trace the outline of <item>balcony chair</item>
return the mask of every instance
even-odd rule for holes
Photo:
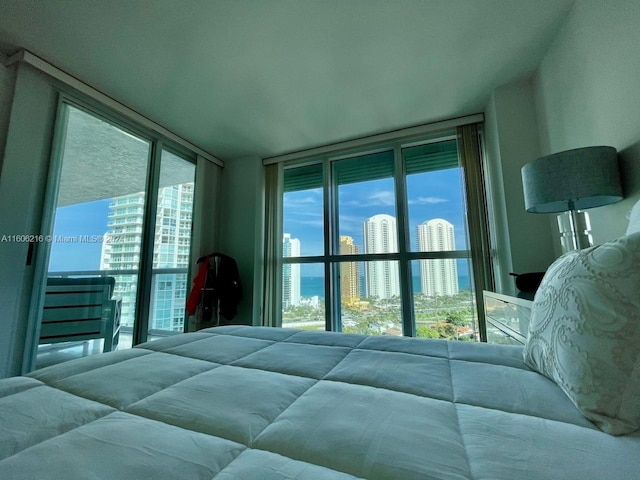
[[[62,342],[81,341],[104,338],[103,352],[115,350],[119,341],[121,299],[112,299],[116,279],[111,277],[62,278],[49,277],[47,283],[44,306],[39,339],[39,344],[50,344]]]

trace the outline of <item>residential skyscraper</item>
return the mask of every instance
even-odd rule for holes
[[[283,271],[282,305],[284,309],[294,306],[300,305],[300,264],[283,264]],[[300,255],[300,243],[299,239],[293,238],[287,233],[283,233],[283,257],[296,257]]]
[[[421,289],[422,293],[427,296],[456,295],[459,291],[456,259],[430,259],[428,260],[420,260],[420,267]],[[418,249],[425,252],[446,251],[455,250],[454,225],[443,219],[437,218],[425,222],[418,226]]]
[[[364,245],[365,254],[378,253],[394,253],[398,252],[396,219],[390,215],[381,214],[371,217],[363,223]],[[388,298],[400,295],[399,282],[399,271],[397,261],[382,260],[384,261],[365,262],[365,279],[366,297]]]
[[[152,266],[153,270],[183,268],[185,273],[154,273],[152,281],[151,304],[149,315],[149,329],[183,331],[187,290],[187,271],[190,260],[189,256],[190,250],[194,184],[192,182],[159,188]],[[109,206],[109,215],[108,230],[102,245],[100,264],[100,270],[131,271],[131,274],[116,275],[116,284],[113,296],[122,299],[121,322],[123,326],[132,327],[134,322],[136,297],[144,210],[144,191],[123,196],[114,197]]]
[[[360,266],[358,262],[342,262],[340,265],[340,278],[341,302],[348,304],[359,300],[361,295]],[[359,247],[353,243],[353,238],[349,236],[340,236],[339,253],[343,255],[354,254],[359,254]]]

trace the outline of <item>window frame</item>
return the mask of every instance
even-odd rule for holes
[[[149,333],[150,301],[154,271],[153,267],[153,246],[157,213],[157,202],[162,152],[166,151],[194,165],[195,169],[194,182],[194,198],[192,213],[196,206],[195,187],[198,181],[197,174],[198,154],[184,146],[112,109],[108,106],[65,85],[54,81],[55,109],[55,118],[52,125],[51,148],[49,158],[49,168],[46,176],[44,200],[41,212],[40,233],[51,234],[54,226],[55,212],[61,177],[68,112],[68,108],[74,108],[117,128],[126,133],[149,143],[145,184],[145,197],[140,247],[138,269],[130,272],[138,277],[137,284],[136,305],[134,311],[135,319],[132,334],[132,346],[145,342]],[[44,298],[50,251],[50,245],[45,245],[45,249],[36,256],[32,295],[28,316],[28,335],[26,339],[21,371],[26,374],[35,367]],[[190,254],[193,258],[193,233],[189,244]],[[192,261],[187,268],[187,279],[191,278]],[[185,332],[188,323],[185,313]]]
[[[470,281],[474,288],[480,340],[487,341],[483,307],[481,301],[483,289],[492,289],[493,283],[492,256],[484,254],[489,250],[489,224],[485,220],[483,232],[472,236],[469,217],[465,221],[468,243],[467,248],[453,251],[435,252],[411,251],[411,241],[407,200],[407,178],[402,150],[410,147],[449,140],[456,140],[459,167],[463,169],[461,189],[467,213],[472,207],[468,193],[469,183],[462,159],[461,132],[451,127],[441,130],[434,130],[426,134],[406,136],[344,149],[329,150],[323,154],[298,158],[286,158],[279,163],[278,188],[279,205],[278,220],[272,223],[278,230],[279,237],[283,235],[284,170],[322,163],[323,216],[324,224],[324,254],[293,257],[284,257],[281,247],[276,256],[276,279],[282,285],[283,266],[287,264],[324,264],[325,310],[325,330],[342,332],[339,274],[341,262],[359,262],[389,260],[398,262],[403,336],[416,337],[416,328],[410,262],[421,260],[466,258],[473,270],[473,276]],[[334,177],[332,165],[337,161],[378,153],[392,150],[394,162],[393,174],[398,241],[398,252],[379,254],[357,254],[347,255],[339,253],[338,204],[338,185]],[[483,175],[482,122],[474,122],[478,149],[477,153],[480,164],[474,173],[481,178],[475,178],[472,183],[481,188],[484,201],[475,206],[486,219],[487,198]],[[282,294],[271,300],[276,303],[269,310],[276,313],[276,326],[282,326]],[[481,252],[477,256],[490,265],[483,265],[482,271],[478,271],[473,254],[474,249]],[[270,300],[265,297],[264,302],[267,306]]]

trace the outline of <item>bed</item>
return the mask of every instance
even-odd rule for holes
[[[322,479],[547,480],[628,480],[640,477],[640,201],[632,211],[628,235],[603,245],[564,255],[549,268],[535,297],[527,341],[524,347],[242,326],[223,326],[151,341],[131,349],[100,354],[48,367],[25,376],[0,380],[0,479],[184,479],[229,480]]]
[[[581,479],[636,479],[640,471],[640,436],[613,436],[601,431],[585,418],[554,382],[528,368],[523,362],[522,347],[355,335],[259,327],[225,326],[158,340],[129,349],[74,360],[0,382],[0,479],[71,478],[155,479],[176,478],[228,480],[273,479]]]

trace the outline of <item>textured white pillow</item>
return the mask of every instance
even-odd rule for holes
[[[640,232],[640,201],[637,201],[629,213],[629,221],[626,233],[628,235],[633,233]]]
[[[534,300],[528,338],[524,350],[524,360],[527,365],[556,382],[571,399],[584,415],[605,432],[615,435],[627,434],[640,429],[640,231],[602,245],[565,254],[552,264],[545,275]]]

